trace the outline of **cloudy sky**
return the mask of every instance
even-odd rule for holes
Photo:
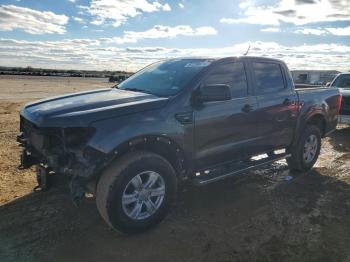
[[[133,71],[156,60],[172,57],[195,56],[230,56],[243,55],[250,44],[250,55],[266,56],[284,59],[292,69],[337,69],[343,71],[350,71],[350,0],[204,0],[36,0],[0,0],[0,66],[28,66],[48,68],[128,70]]]

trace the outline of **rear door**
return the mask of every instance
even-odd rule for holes
[[[225,84],[230,86],[232,99],[227,101],[213,102],[204,103],[200,108],[194,110],[195,124],[195,131],[194,135],[195,141],[195,156],[197,168],[201,168],[242,157],[245,153],[252,146],[257,135],[255,112],[257,105],[256,98],[249,96],[248,84],[244,62],[232,62],[228,63],[216,65],[204,78],[201,82],[201,86],[208,86],[218,84]]]
[[[261,138],[258,144],[260,152],[265,152],[280,147],[285,147],[291,144],[293,137],[297,119],[298,111],[298,98],[296,93],[293,88],[289,73],[284,66],[277,62],[250,61],[250,66],[255,88],[254,89],[258,104],[257,119],[258,119],[257,126]]]

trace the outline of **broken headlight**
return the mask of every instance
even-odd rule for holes
[[[73,127],[71,128],[65,128],[64,131],[64,139],[66,146],[71,147],[77,147],[85,145],[95,132],[95,129],[91,127]]]

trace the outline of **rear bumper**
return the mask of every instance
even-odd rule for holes
[[[339,123],[344,124],[350,124],[350,115],[340,115],[339,118]]]

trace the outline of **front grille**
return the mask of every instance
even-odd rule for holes
[[[45,133],[33,123],[28,120],[22,116],[21,115],[20,122],[20,131],[24,134],[22,135],[25,139],[27,144],[28,145],[35,148],[36,150],[41,151],[43,148],[45,144]]]
[[[20,121],[20,128],[22,133],[19,137],[19,141],[24,148],[38,160],[38,163],[44,163],[51,167],[54,171],[59,170],[68,164],[72,157],[72,154],[67,154],[65,143],[64,144],[62,129],[54,127],[41,127],[36,125],[27,119],[21,116]]]
[[[20,131],[26,133],[32,132],[30,131],[32,130],[37,130],[38,128],[35,124],[31,122],[22,116],[20,116]]]

